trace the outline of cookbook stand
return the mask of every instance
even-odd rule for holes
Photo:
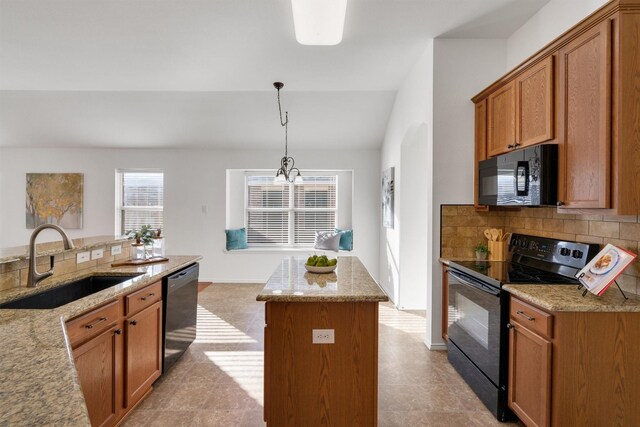
[[[626,301],[628,298],[622,290],[619,285],[616,279],[614,282],[616,286]],[[582,297],[585,297],[589,291],[590,290],[586,289],[582,292]],[[577,289],[580,290],[585,286],[581,284],[579,285],[578,285]],[[578,278],[582,278],[585,274],[586,273],[582,273]]]

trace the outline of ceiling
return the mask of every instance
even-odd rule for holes
[[[290,139],[292,148],[309,148],[322,144],[327,147],[378,148],[382,142],[386,125],[398,87],[432,37],[505,38],[550,0],[349,0],[343,42],[337,46],[301,46],[295,41],[290,1],[279,0],[0,0],[0,146],[67,147],[182,147],[271,148],[283,142],[272,81],[283,81],[282,107],[290,112]]]

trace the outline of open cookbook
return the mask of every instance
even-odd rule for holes
[[[637,256],[637,255],[611,244],[607,244],[582,270],[578,272],[576,276],[582,284],[591,292],[599,296],[601,296],[607,289],[625,269]]]

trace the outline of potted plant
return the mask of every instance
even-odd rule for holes
[[[489,250],[487,244],[480,242],[482,243],[479,243],[473,248],[475,252],[476,258],[476,260],[482,261],[487,259],[488,253],[489,255]]]
[[[138,230],[131,229],[124,234],[130,239],[135,239],[135,243],[132,244],[134,253],[132,259],[143,259],[147,257],[146,251],[147,253],[146,247],[152,247],[154,239],[156,236],[156,231],[149,225],[144,225]]]

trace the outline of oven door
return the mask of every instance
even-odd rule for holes
[[[500,290],[475,278],[456,270],[448,269],[449,300],[448,305],[448,338],[461,351],[498,387],[500,383],[500,318],[501,314],[500,303]]]

